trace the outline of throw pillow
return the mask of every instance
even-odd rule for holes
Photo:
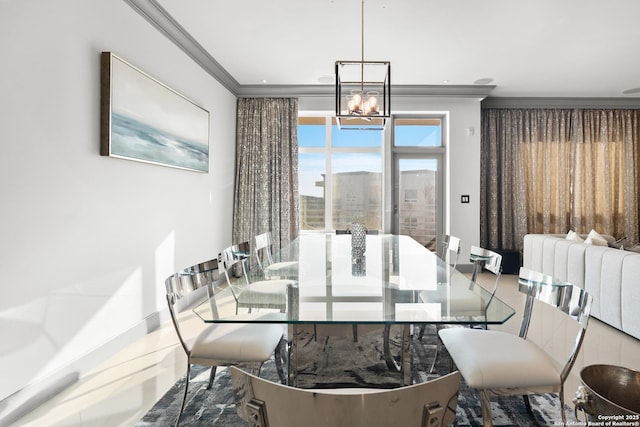
[[[590,244],[600,246],[608,246],[608,244],[607,240],[598,233],[593,229],[592,229],[588,235],[584,242],[587,244]]]
[[[566,237],[566,240],[569,240],[579,242],[583,242],[584,240],[579,236],[577,232],[573,231],[569,231]]]

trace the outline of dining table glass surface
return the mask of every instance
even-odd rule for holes
[[[409,236],[388,234],[366,235],[365,244],[352,245],[352,234],[302,234],[274,254],[274,262],[292,261],[290,270],[279,270],[280,278],[283,285],[279,289],[274,281],[264,293],[258,287],[266,285],[258,267],[249,267],[251,259],[246,259],[248,283],[243,274],[238,274],[230,287],[216,287],[208,299],[193,310],[206,322],[221,323],[345,324],[411,324],[415,323],[472,324],[502,324],[514,315],[514,309],[458,271]],[[279,298],[287,302],[276,308],[237,309],[236,302],[238,295],[249,290],[259,291],[250,293],[253,298],[265,298],[255,306],[264,307],[271,300]]]

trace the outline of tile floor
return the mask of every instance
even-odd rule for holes
[[[76,383],[16,422],[13,426],[43,427],[50,426],[79,426],[86,427],[133,426],[154,404],[185,372],[186,357],[179,346],[171,324],[167,324],[127,347],[83,377]],[[592,318],[590,323],[582,350],[566,386],[566,400],[569,404],[579,383],[579,371],[584,366],[600,363],[618,365],[640,371],[640,341],[624,334]],[[497,296],[521,312],[523,297],[516,290],[517,276],[503,274]],[[498,328],[518,332],[520,319],[517,315]],[[479,281],[491,287],[494,275],[487,274],[481,276]],[[193,319],[188,326],[194,332],[201,324],[198,319]],[[531,334],[536,334],[536,322],[531,325]],[[562,346],[566,347],[566,340],[562,340]]]

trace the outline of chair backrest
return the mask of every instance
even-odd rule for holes
[[[452,268],[456,267],[461,249],[461,240],[454,236],[449,235],[445,235],[441,244],[441,254],[440,256],[442,260],[447,261],[447,255],[450,254],[453,256],[453,261],[451,264]]]
[[[239,274],[243,275],[248,284],[248,277],[245,265],[246,256],[245,256],[248,245],[247,241],[239,244],[230,246],[222,250],[219,255],[218,260],[222,267],[222,273],[226,279],[227,285],[231,286],[231,280],[229,274],[230,270],[236,277]],[[237,272],[240,267],[241,273]]]
[[[475,283],[478,273],[483,269],[492,272],[496,277],[496,281],[494,285],[493,292],[495,292],[502,269],[502,256],[496,252],[476,246],[471,246],[470,251],[470,260],[474,262],[474,265],[472,275],[472,279]]]
[[[214,286],[219,277],[218,270],[218,261],[214,259],[187,268],[170,276],[165,279],[166,297],[172,321],[181,344],[188,354],[189,350],[180,328],[179,314],[192,309],[207,299],[214,295]]]
[[[539,301],[556,309],[577,323],[578,329],[574,345],[569,354],[561,375],[562,381],[566,379],[574,363],[582,344],[588,323],[592,301],[592,296],[583,289],[568,282],[559,281],[550,276],[521,267],[519,274],[518,290],[527,296],[519,335],[526,340],[530,324],[534,301]]]
[[[273,242],[271,232],[266,232],[255,236],[255,254],[258,265],[262,270],[269,265],[273,264],[271,249]]]
[[[236,406],[239,416],[246,420],[251,419],[252,426],[288,427],[365,426],[387,426],[430,427],[449,425],[455,420],[461,374],[457,371],[427,382],[394,389],[343,389],[307,390],[290,387],[262,379],[231,366],[230,370],[236,401]]]

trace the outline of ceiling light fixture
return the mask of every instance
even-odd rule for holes
[[[390,116],[390,61],[365,61],[364,56],[364,0],[361,1],[361,61],[336,61],[335,65],[336,101],[336,118],[340,129],[375,130],[383,130],[387,120]]]

